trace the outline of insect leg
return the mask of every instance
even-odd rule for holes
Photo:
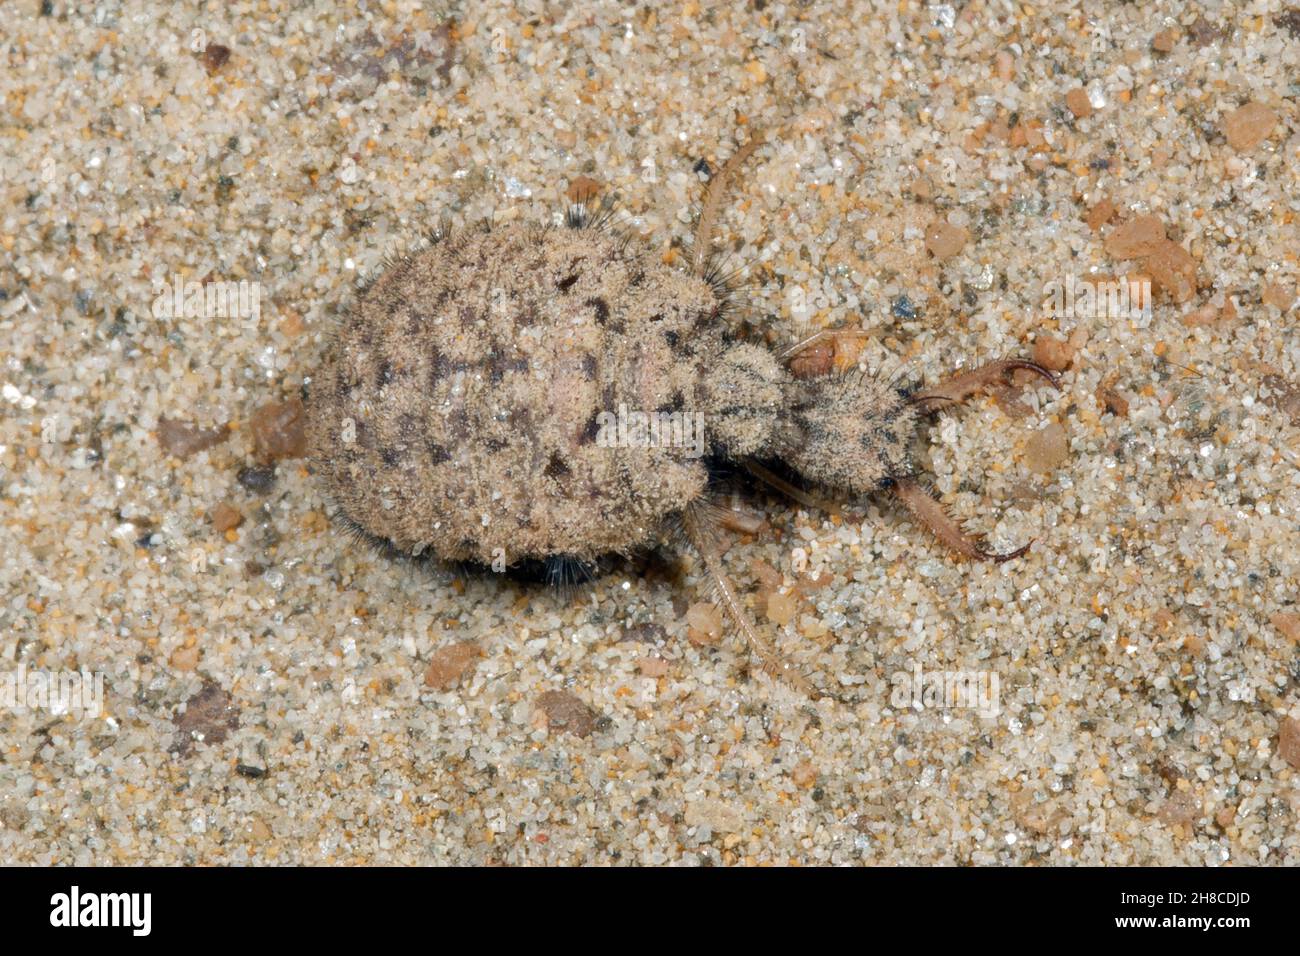
[[[753,135],[747,143],[731,156],[709,182],[700,216],[695,231],[692,249],[692,271],[699,276],[704,276],[708,270],[712,235],[722,203],[726,195],[728,180],[739,167],[764,141],[765,131],[760,130]]]
[[[820,510],[832,515],[841,514],[839,507],[835,503],[823,501],[790,483],[761,464],[751,459],[743,462],[743,467],[762,482],[807,508],[814,510]]]
[[[704,504],[692,504],[684,513],[683,524],[687,538],[702,560],[717,591],[719,599],[752,652],[759,661],[765,673],[774,678],[784,678],[797,690],[809,697],[833,696],[817,690],[791,662],[783,660],[773,644],[760,635],[747,614],[723,566],[716,544],[716,524]]]

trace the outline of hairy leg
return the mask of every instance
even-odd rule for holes
[[[722,204],[726,196],[729,179],[740,166],[765,141],[765,131],[758,130],[749,141],[730,157],[713,177],[709,183],[693,240],[692,271],[698,276],[704,276],[708,270],[712,236]]]
[[[773,678],[784,678],[793,687],[809,697],[834,696],[816,690],[791,662],[782,659],[774,645],[760,634],[744,608],[723,566],[716,544],[715,519],[710,515],[707,504],[694,504],[685,511],[683,521],[686,536],[702,560],[716,590],[718,598],[764,671]]]

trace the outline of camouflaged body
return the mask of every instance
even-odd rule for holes
[[[723,402],[708,376],[727,350],[718,297],[707,282],[667,266],[656,255],[608,230],[511,225],[453,235],[393,265],[359,296],[309,390],[309,436],[315,465],[346,518],[405,553],[488,563],[570,555],[586,559],[652,542],[668,518],[705,493],[708,469],[689,447],[602,447],[597,414],[627,410],[694,412]],[[774,417],[780,391],[763,398]],[[771,377],[783,375],[769,358]]]

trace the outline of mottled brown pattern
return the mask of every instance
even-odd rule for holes
[[[359,297],[314,385],[308,429],[317,465],[342,513],[360,528],[403,552],[506,565],[564,555],[584,561],[654,543],[669,521],[706,496],[708,470],[692,446],[612,447],[598,439],[601,412],[683,413],[702,417],[707,453],[734,461],[781,457],[808,479],[856,494],[873,490],[887,478],[911,474],[906,448],[915,430],[917,410],[890,385],[858,374],[795,380],[766,346],[731,341],[719,293],[707,280],[674,270],[609,229],[516,226],[458,234],[393,265]]]
[[[705,322],[705,332],[692,332],[700,313],[712,315],[719,302],[707,283],[670,269],[608,230],[513,226],[453,236],[393,266],[361,296],[339,334],[330,358],[318,375],[309,428],[317,462],[344,514],[368,531],[411,553],[430,549],[443,558],[509,562],[561,553],[592,557],[652,540],[665,518],[704,492],[706,469],[681,448],[607,448],[596,445],[593,423],[601,410],[658,409],[695,392],[697,380],[726,347],[719,327]],[[696,357],[688,363],[668,343],[665,332],[682,342],[692,335]],[[353,441],[344,441],[347,420],[353,422]]]

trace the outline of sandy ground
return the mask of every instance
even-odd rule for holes
[[[1300,311],[1297,306],[1300,13],[1277,3],[790,3],[492,4],[172,3],[15,0],[5,6],[0,77],[0,655],[10,694],[0,714],[0,859],[34,863],[934,863],[1275,865],[1300,862],[1300,606]],[[926,427],[922,458],[949,509],[1001,549],[1038,539],[1028,556],[1000,565],[960,562],[885,496],[847,503],[838,517],[743,488],[738,502],[766,525],[728,538],[725,560],[760,626],[812,675],[855,701],[811,700],[757,672],[730,629],[717,636],[696,560],[632,568],[570,595],[383,559],[340,533],[295,441],[295,403],[356,280],[448,215],[454,224],[556,217],[579,176],[618,196],[621,224],[678,263],[705,176],[757,128],[775,131],[746,167],[722,226],[725,245],[749,270],[753,333],[781,346],[817,328],[862,329],[863,339],[809,360],[912,373],[928,382],[992,357],[1036,355],[1062,369],[1062,390],[1003,388]],[[1065,313],[1051,285],[1118,274],[1152,282],[1152,298]],[[103,678],[103,708],[59,709],[32,678],[82,670]],[[974,675],[991,707],[912,692],[916,671]],[[186,282],[208,292],[246,281],[244,308],[185,307]]]

